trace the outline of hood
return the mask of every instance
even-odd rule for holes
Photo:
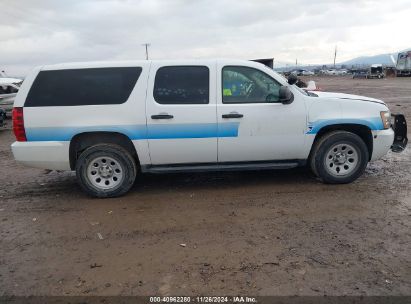
[[[329,98],[334,98],[344,100],[356,100],[372,102],[377,103],[384,105],[386,105],[382,100],[356,95],[347,94],[341,93],[333,93],[329,92],[315,91],[314,93],[320,97]]]

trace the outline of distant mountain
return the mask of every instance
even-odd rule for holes
[[[339,63],[339,64],[343,64],[348,66],[355,65],[364,65],[379,64],[395,66],[398,55],[398,51],[397,53],[390,53],[371,56],[363,56]],[[411,50],[411,49],[401,50],[400,52],[408,51]]]
[[[369,66],[372,64],[381,64],[389,66],[396,66],[397,57],[399,52],[391,53],[382,54],[371,56],[365,56],[357,57],[353,59],[342,62],[338,62],[336,66],[341,68],[341,65],[345,65],[347,68],[351,68],[351,66]],[[280,62],[274,61],[274,70],[280,71],[297,69],[294,62]],[[299,64],[298,67],[300,69],[306,69],[311,70],[315,67],[317,68],[325,65],[332,69],[333,63],[324,63],[320,64],[316,64],[304,65]],[[411,51],[411,48],[400,51],[401,52]]]
[[[344,65],[349,68],[352,66],[368,66],[372,64],[381,64],[391,66],[395,66],[398,55],[398,53],[390,53],[386,54],[383,54],[371,56],[363,56],[342,62],[337,62],[336,65],[339,66]],[[289,69],[295,69],[295,63],[279,62],[275,62],[274,68],[278,70],[283,70],[284,68]],[[311,70],[314,67],[320,67],[324,65],[331,67],[334,65],[331,63],[324,63],[320,64],[316,63],[318,64],[313,64],[309,65],[299,64],[298,67],[300,69],[307,69]]]
[[[396,64],[396,60],[398,55],[398,53],[390,53],[388,54],[383,54],[371,56],[365,56],[359,57],[346,61],[340,63],[338,64],[343,64],[348,66],[355,65],[366,65],[377,64],[390,65],[394,66]]]

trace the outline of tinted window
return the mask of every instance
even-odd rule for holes
[[[89,105],[116,104],[120,104],[126,102],[142,71],[142,67],[117,67],[115,68],[100,68],[41,71],[35,80],[29,92],[25,105],[27,107],[50,106],[66,106]]]
[[[163,67],[158,70],[156,74],[153,94],[156,101],[161,104],[205,104],[209,103],[209,68],[202,66],[170,66],[168,67]]]
[[[268,103],[279,102],[279,90],[281,85],[270,76],[260,70],[248,67],[238,66],[228,66],[223,68],[222,76],[223,103]]]

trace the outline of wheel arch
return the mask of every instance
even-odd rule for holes
[[[317,133],[314,140],[310,153],[310,158],[312,153],[313,148],[318,140],[324,135],[330,132],[335,131],[345,131],[353,133],[359,136],[363,140],[367,147],[369,154],[369,160],[371,159],[373,150],[373,136],[371,130],[368,126],[360,124],[334,124],[330,125],[327,125],[321,128]]]
[[[84,132],[77,134],[71,139],[70,143],[69,152],[70,167],[73,171],[76,166],[76,162],[82,151],[94,145],[103,143],[119,145],[128,151],[136,161],[137,166],[140,164],[138,155],[134,145],[129,137],[122,133],[117,132],[99,131],[94,131],[92,132]]]

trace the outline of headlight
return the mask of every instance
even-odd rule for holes
[[[384,130],[385,129],[389,129],[391,126],[391,116],[389,111],[381,111],[380,114],[382,121]]]

